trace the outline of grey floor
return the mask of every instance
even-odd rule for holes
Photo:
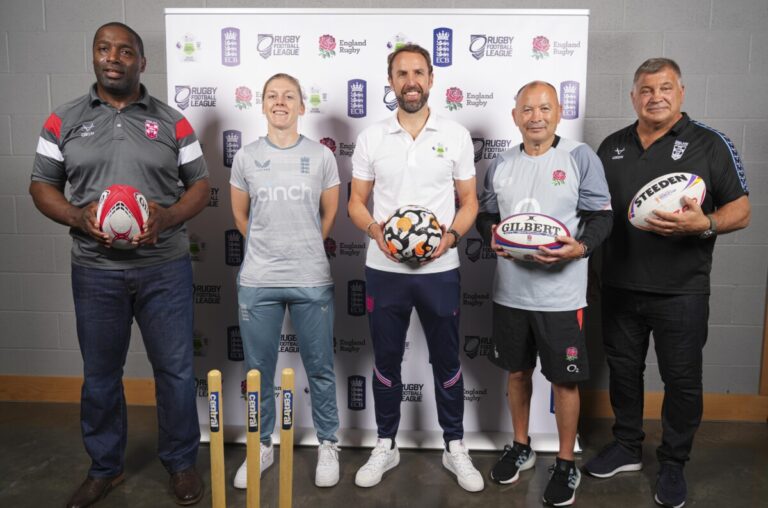
[[[473,494],[463,491],[441,465],[440,452],[402,450],[400,466],[388,473],[380,485],[371,489],[356,488],[353,483],[355,471],[368,457],[368,449],[343,449],[341,457],[341,482],[336,488],[320,489],[313,486],[315,448],[297,447],[295,452],[294,507],[425,507],[538,507],[548,477],[547,468],[554,459],[551,455],[539,457],[534,470],[522,473],[521,481],[511,487],[487,483],[484,492]],[[80,441],[78,405],[67,404],[10,403],[0,403],[0,508],[63,507],[71,493],[87,474],[88,460]],[[768,424],[703,423],[698,434],[692,460],[686,469],[689,488],[688,506],[717,507],[768,506]],[[168,476],[155,456],[156,424],[154,407],[131,407],[129,411],[129,437],[126,464],[126,480],[97,507],[174,507],[167,485]],[[654,507],[652,497],[657,467],[654,460],[654,448],[660,437],[660,422],[650,420],[646,425],[647,435],[643,471],[601,480],[584,477],[577,493],[577,507]],[[583,421],[580,430],[586,458],[595,453],[610,438],[610,422],[606,420]],[[262,507],[277,507],[278,469],[274,467],[265,473],[262,483]],[[244,446],[233,445],[226,448],[226,464],[228,483],[244,456]],[[485,474],[495,462],[497,454],[474,452],[472,456],[479,470]],[[245,507],[245,494],[228,486],[227,501],[229,507]],[[198,469],[209,481],[209,448],[204,444],[200,449]],[[198,506],[211,506],[210,490],[206,483],[206,495]]]

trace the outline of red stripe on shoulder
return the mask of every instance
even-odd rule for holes
[[[60,138],[61,127],[62,123],[61,119],[55,114],[51,113],[44,125],[44,129],[48,130],[50,132],[54,135],[56,139]]]
[[[185,117],[177,122],[175,127],[176,133],[176,141],[180,140],[194,133],[194,131],[192,127]]]

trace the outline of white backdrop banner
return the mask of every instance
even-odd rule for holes
[[[376,439],[371,380],[373,357],[365,310],[364,257],[367,237],[350,222],[346,207],[351,179],[351,159],[357,135],[368,125],[394,114],[396,99],[387,82],[387,57],[397,46],[412,42],[427,48],[433,57],[434,81],[429,104],[433,111],[457,121],[470,130],[474,145],[478,184],[482,183],[487,167],[497,155],[520,142],[520,135],[511,118],[515,92],[531,79],[546,80],[557,88],[564,111],[558,133],[565,137],[582,140],[586,89],[588,10],[418,10],[166,9],[168,102],[188,118],[201,141],[211,176],[210,208],[190,222],[191,250],[195,267],[195,348],[201,430],[207,438],[207,370],[215,368],[222,370],[226,439],[244,441],[245,418],[243,349],[238,326],[235,278],[243,256],[243,238],[235,229],[230,210],[229,181],[232,159],[237,150],[267,133],[261,109],[261,89],[266,79],[279,71],[293,74],[303,85],[307,110],[298,127],[301,133],[326,145],[337,157],[342,188],[338,219],[325,245],[336,287],[335,362],[342,445],[369,445]],[[465,438],[473,448],[501,448],[512,429],[506,402],[506,374],[488,362],[491,331],[491,284],[496,258],[473,229],[460,244],[462,287],[461,341],[465,396]],[[402,376],[404,388],[399,446],[441,447],[441,433],[437,422],[432,377],[424,335],[415,314],[408,334]],[[294,332],[287,316],[281,339],[278,370],[290,366],[296,370],[296,443],[315,443],[307,384]],[[558,449],[549,383],[536,371],[530,432],[536,449]]]

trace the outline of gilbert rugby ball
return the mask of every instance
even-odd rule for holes
[[[112,242],[112,247],[125,250],[136,247],[130,242],[134,237],[141,233],[148,218],[149,213],[147,200],[144,195],[134,188],[128,185],[111,185],[101,195],[97,211],[97,220],[101,231],[108,234]]]
[[[665,174],[647,183],[636,193],[629,205],[628,212],[629,223],[642,230],[648,230],[645,218],[654,217],[653,210],[659,210],[674,213],[680,213],[686,209],[682,198],[686,196],[696,201],[701,205],[706,195],[706,186],[702,178],[694,174],[683,172]]]
[[[497,225],[494,234],[495,243],[515,259],[527,261],[532,261],[540,246],[550,249],[559,249],[563,244],[556,240],[554,236],[571,236],[569,230],[563,223],[552,217],[538,213],[520,213],[507,217]]]

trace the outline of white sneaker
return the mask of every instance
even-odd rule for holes
[[[474,466],[470,457],[467,449],[462,440],[453,440],[448,443],[448,450],[444,451],[442,459],[443,466],[456,475],[459,485],[466,490],[470,492],[478,492],[484,489],[484,481],[482,476]]]
[[[316,487],[331,487],[335,485],[339,482],[339,455],[340,449],[335,442],[325,440],[318,446],[318,459],[316,468],[315,483]]]
[[[377,485],[381,480],[384,473],[392,469],[398,465],[400,457],[397,447],[392,448],[392,440],[379,438],[376,445],[373,449],[370,457],[366,463],[357,471],[355,479],[355,484],[360,487],[371,487]]]
[[[266,445],[261,442],[260,451],[260,466],[261,474],[274,463],[274,450],[272,444]],[[236,473],[234,480],[234,487],[240,489],[247,489],[247,458],[239,468]]]

